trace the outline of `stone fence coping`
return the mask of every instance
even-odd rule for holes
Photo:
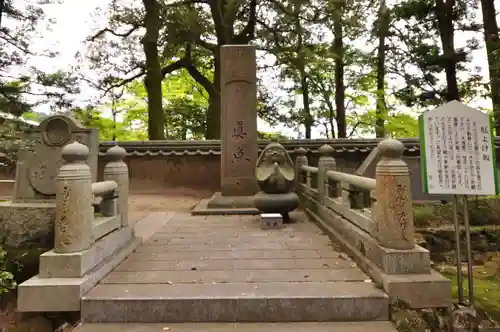
[[[221,140],[154,140],[152,141],[120,141],[119,145],[126,150],[128,156],[155,156],[160,155],[164,156],[175,155],[220,155],[221,151]],[[325,144],[331,146],[335,153],[369,153],[383,140],[379,139],[300,139],[298,140],[280,140],[280,143],[286,148],[289,153],[293,153],[298,148],[303,148],[310,153],[320,153],[319,148]],[[398,139],[403,143],[405,155],[419,155],[420,149],[420,143],[418,138]],[[111,142],[99,142],[100,156],[104,156],[108,148],[114,146],[118,142]],[[259,152],[263,150],[270,140],[258,140],[258,144]],[[500,150],[500,137],[495,137],[495,147]]]
[[[104,181],[96,182],[92,183],[92,192],[95,197],[101,197],[113,194],[117,189],[117,183],[114,181],[107,180],[109,181]]]
[[[329,180],[336,182],[347,182],[352,185],[364,189],[373,190],[376,186],[376,180],[372,178],[365,177],[354,175],[348,173],[333,171],[326,171],[326,175]]]

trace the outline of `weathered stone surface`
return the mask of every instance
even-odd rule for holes
[[[411,249],[415,246],[412,202],[411,181],[407,164],[401,158],[404,151],[404,145],[400,141],[392,139],[388,139],[381,142],[378,146],[378,150],[382,158],[377,164],[376,173],[376,183],[375,196],[378,201],[375,205],[374,210],[374,220],[377,225],[377,232],[376,236],[380,245],[393,249]]]
[[[59,169],[63,162],[61,155],[63,146],[74,141],[78,141],[89,147],[90,152],[86,161],[91,168],[93,182],[97,180],[98,138],[98,133],[96,129],[89,129],[85,128],[74,119],[63,115],[55,115],[45,119],[36,129],[26,132],[25,140],[29,142],[27,148],[20,152],[18,159],[18,163],[16,173],[16,180],[14,200],[23,200],[54,199],[56,192],[55,182]]]
[[[257,161],[255,173],[259,187],[262,191],[258,193],[254,196],[254,205],[262,213],[276,213],[280,214],[285,222],[290,222],[289,213],[297,208],[299,204],[298,196],[293,192],[296,176],[294,166],[289,154],[283,146],[277,142],[273,142],[268,144],[259,157]]]
[[[87,250],[71,253],[57,253],[52,250],[45,253],[40,256],[39,278],[75,278],[84,276],[90,270],[99,264],[116,251],[132,240],[132,229],[128,227],[118,229],[107,236],[96,242]]]
[[[61,153],[66,163],[60,168],[56,183],[56,217],[54,225],[55,233],[54,250],[59,253],[67,253],[80,251],[88,249],[93,243],[94,239],[92,229],[92,225],[94,218],[94,213],[92,205],[93,198],[92,191],[92,182],[90,168],[85,162],[88,156],[89,149],[76,141],[64,147]]]
[[[344,218],[335,212],[324,206],[320,206],[313,211],[324,221],[335,228],[343,238],[351,244],[385,273],[390,274],[419,273],[429,273],[431,269],[430,265],[430,255],[428,250],[416,245],[412,249],[406,250],[391,249],[381,246],[378,241],[349,220]],[[307,207],[311,207],[311,201],[305,201]]]
[[[105,276],[139,246],[141,240],[135,239],[106,261],[103,261],[99,267],[93,270],[88,274],[80,278],[40,278],[36,276],[23,283],[18,286],[18,303],[17,310],[23,312],[57,312],[80,311],[80,298],[91,289]]]
[[[128,211],[129,177],[127,164],[123,161],[126,155],[126,150],[118,146],[114,146],[106,151],[106,157],[108,162],[104,168],[103,180],[111,180],[116,182],[118,186],[119,201],[118,202],[118,213],[121,214],[121,225],[125,227],[129,225]]]
[[[445,307],[451,306],[451,281],[431,269],[428,255],[423,254],[424,250],[394,250],[395,253],[401,252],[414,252],[413,256],[407,257],[397,255],[393,263],[400,261],[400,267],[393,264],[386,265],[386,269],[392,266],[403,274],[387,274],[382,267],[375,263],[378,257],[380,265],[381,256],[373,254],[375,240],[370,238],[368,234],[362,231],[353,224],[327,208],[317,204],[317,202],[306,195],[302,194],[303,203],[307,212],[331,238],[336,239],[362,269],[379,285],[386,291],[392,304],[400,299],[412,308]],[[391,249],[384,248],[389,254]],[[429,268],[427,273],[422,272],[427,268]]]
[[[220,48],[221,78],[221,106],[222,110],[221,119],[222,123],[221,134],[221,191],[223,196],[252,196],[257,190],[254,174],[254,168],[257,158],[258,151],[257,142],[257,113],[256,64],[256,47],[249,45],[225,45]]]
[[[225,196],[219,192],[216,192],[207,203],[207,209],[218,209],[222,208],[229,209],[253,209],[253,196]]]
[[[193,208],[191,212],[193,216],[221,215],[256,215],[260,213],[257,209],[253,207],[253,196],[226,197],[222,198],[219,193],[215,193],[221,198],[214,199],[203,199],[197,204]],[[235,201],[240,202],[240,201],[246,206],[251,206],[244,208],[237,208],[233,207]],[[244,198],[244,201],[241,201],[241,198]]]
[[[74,332],[157,332],[166,329],[177,332],[264,332],[268,331],[279,332],[397,332],[396,328],[389,322],[324,322],[322,323],[308,322],[306,323],[209,323],[153,324],[155,323],[147,324],[142,323],[138,324],[129,323],[123,324],[84,324],[77,328]]]
[[[385,294],[377,289],[347,256],[332,249],[330,240],[313,225],[307,222],[302,213],[295,213],[291,216],[298,221],[279,230],[260,230],[259,216],[232,216],[202,217],[177,214],[142,245],[96,287],[82,299],[82,319],[89,321],[123,322],[196,321],[267,321],[387,319],[386,313],[388,309]],[[171,310],[164,310],[167,305]]]
[[[0,202],[0,243],[6,247],[19,248],[53,248],[54,238],[55,202],[39,202],[27,203],[7,201],[5,202]]]
[[[94,241],[100,239],[106,235],[117,229],[121,227],[121,215],[117,215],[112,217],[96,217],[92,224],[92,237]]]
[[[196,285],[183,284],[169,285],[140,285],[136,284],[122,285],[99,285],[82,298],[82,321],[87,322],[254,322],[274,322],[384,320],[388,320],[388,308],[386,295],[369,284],[362,282],[313,283],[301,283],[299,287],[293,283],[212,284]],[[124,292],[125,287],[128,291]]]

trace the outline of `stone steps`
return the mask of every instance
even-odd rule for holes
[[[389,322],[328,322],[326,323],[229,323],[196,323],[174,324],[135,324],[131,323],[127,324],[84,324],[77,328],[74,332],[160,332],[164,331],[177,332],[264,332],[268,331],[279,332],[397,332],[396,328]]]
[[[302,283],[284,282],[258,283],[171,284],[100,284],[82,298],[81,313],[82,321],[88,323],[159,323],[163,322],[176,323],[257,322],[334,322],[357,321],[387,321],[389,316],[388,296],[369,282],[306,282]]]

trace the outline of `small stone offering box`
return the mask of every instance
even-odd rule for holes
[[[283,217],[278,213],[263,213],[265,214],[260,214],[261,219],[260,221],[260,225],[261,229],[265,230],[270,229],[279,229],[283,228]]]

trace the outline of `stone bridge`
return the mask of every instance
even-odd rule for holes
[[[451,282],[432,270],[428,251],[416,245],[413,236],[413,217],[410,175],[406,163],[401,160],[404,144],[395,140],[385,140],[378,147],[381,158],[377,165],[375,178],[367,178],[337,171],[332,146],[322,145],[316,167],[310,164],[304,148],[297,149],[295,164],[297,174],[296,188],[302,207],[291,217],[296,221],[279,230],[260,230],[258,216],[200,216],[166,211],[152,213],[133,225],[127,220],[129,181],[124,149],[116,146],[107,149],[103,181],[96,181],[85,161],[90,150],[79,142],[68,143],[60,152],[64,162],[56,178],[55,193],[54,249],[40,256],[39,275],[19,285],[18,310],[26,312],[79,312],[83,323],[76,332],[216,331],[254,331],[272,328],[277,331],[348,331],[369,332],[396,331],[389,321],[391,304],[399,300],[414,308],[451,307]]]

